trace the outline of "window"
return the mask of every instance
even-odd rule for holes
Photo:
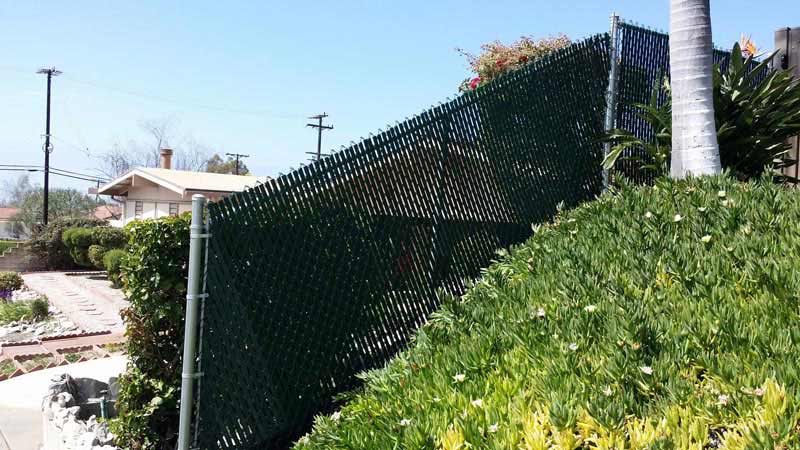
[[[135,201],[134,216],[134,218],[138,220],[142,218],[143,210],[143,202],[141,201]]]
[[[178,203],[169,203],[169,216],[177,216],[179,211],[179,207]]]

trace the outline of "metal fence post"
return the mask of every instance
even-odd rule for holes
[[[189,263],[186,302],[185,330],[184,341],[181,392],[179,423],[178,450],[189,450],[190,446],[193,403],[194,380],[201,374],[195,373],[196,346],[199,311],[199,302],[205,294],[201,290],[201,285],[203,270],[203,255],[204,241],[207,237],[203,216],[206,200],[203,195],[196,194],[192,196],[192,213],[190,231]]]
[[[616,110],[618,73],[619,57],[619,17],[614,12],[611,16],[611,26],[610,35],[611,39],[609,53],[610,62],[608,89],[606,95],[606,112],[604,128],[607,133],[615,127]],[[609,170],[603,168],[603,182],[604,190],[609,186]],[[610,152],[611,146],[611,142],[605,142],[603,155],[604,161]]]

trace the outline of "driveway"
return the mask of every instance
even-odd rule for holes
[[[67,272],[39,272],[22,274],[23,279],[27,287],[47,297],[50,302],[67,316],[72,322],[85,331],[109,331],[113,334],[124,333],[124,325],[119,312],[128,305],[121,290],[112,288],[110,282],[103,277],[89,274],[71,275]]]

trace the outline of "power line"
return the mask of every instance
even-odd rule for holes
[[[258,116],[262,117],[267,116],[275,118],[290,119],[296,119],[302,116],[298,114],[281,113],[276,111],[268,110],[254,110],[234,108],[199,103],[164,97],[138,91],[121,88],[91,81],[77,79],[73,77],[66,77],[67,80],[73,83],[90,86],[120,93],[131,96],[164,103],[170,103],[180,106],[184,106],[218,112]]]
[[[323,119],[329,116],[324,112],[318,115],[308,117],[309,119],[313,119],[319,122],[316,124],[309,123],[305,126],[316,128],[318,132],[318,138],[317,149],[316,153],[306,152],[306,154],[311,154],[316,156],[316,161],[319,161],[323,155],[321,151],[322,141],[322,132],[325,130],[330,130],[334,128],[332,125],[328,126],[323,124]]]
[[[104,180],[93,178],[81,177],[55,171],[54,172],[51,167],[50,175],[54,175],[69,178],[96,183],[99,182],[103,182]],[[0,171],[8,171],[31,172],[44,172],[43,168],[10,168],[0,167]]]
[[[107,179],[88,174],[61,169],[50,166],[50,174],[62,176],[95,182],[107,182],[110,180]],[[0,164],[0,170],[9,171],[43,172],[43,166],[8,164]]]

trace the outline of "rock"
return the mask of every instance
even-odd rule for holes
[[[77,447],[82,437],[87,431],[85,425],[75,419],[74,415],[71,415],[61,428],[62,432],[61,441],[68,447],[74,448]],[[95,437],[92,433],[92,439]]]
[[[74,396],[68,392],[62,392],[57,395],[57,404],[63,408],[67,408],[75,406]]]
[[[77,445],[82,448],[85,447],[92,447],[100,443],[97,440],[95,433],[88,431],[79,436],[77,441]]]

